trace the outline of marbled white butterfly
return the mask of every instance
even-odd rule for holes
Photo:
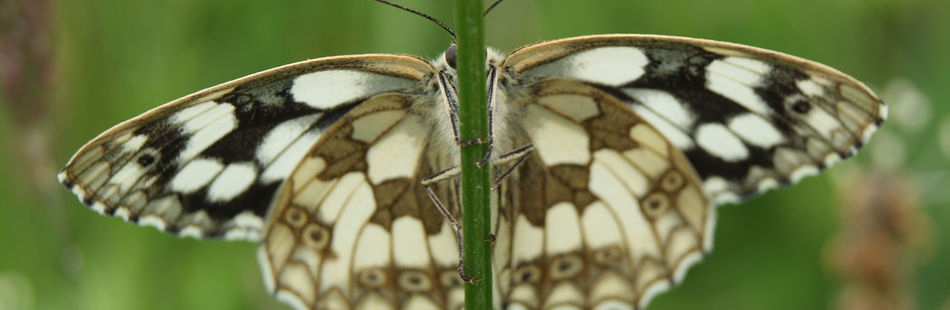
[[[510,161],[493,166],[495,176],[512,169],[493,193],[492,216],[495,307],[536,309],[553,307],[613,309],[642,308],[654,296],[681,281],[687,270],[711,249],[716,204],[731,202],[795,182],[854,154],[886,118],[886,107],[865,85],[827,66],[784,54],[741,45],[695,39],[652,35],[593,35],[527,45],[505,56],[489,50],[487,62],[495,159],[515,149],[522,162]],[[454,63],[452,49],[431,63],[413,56],[378,54],[320,58],[287,65],[222,84],[165,104],[110,129],[81,148],[57,177],[92,210],[182,236],[260,241],[258,254],[267,288],[280,299],[302,309],[460,309],[464,298],[455,236],[447,220],[428,198],[422,180],[459,165]],[[459,217],[457,178],[428,184],[452,216]]]

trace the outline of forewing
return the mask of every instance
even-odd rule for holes
[[[789,184],[829,166],[837,161],[854,155],[886,118],[886,105],[860,82],[827,66],[784,54],[741,45],[696,39],[648,35],[598,35],[558,40],[527,46],[512,53],[503,65],[516,85],[525,85],[553,77],[562,77],[592,85],[620,99],[647,121],[675,146],[683,151],[702,181],[704,190],[715,203],[731,202],[779,185]]]
[[[463,288],[457,271],[458,255],[453,231],[443,216],[427,197],[421,183],[422,179],[457,164],[458,158],[443,145],[432,142],[451,138],[451,132],[432,130],[434,121],[415,107],[427,106],[404,94],[383,94],[374,97],[354,108],[327,130],[292,173],[280,190],[258,253],[267,289],[281,300],[299,309],[461,309],[464,297]],[[455,216],[460,216],[456,198],[456,180],[450,179],[433,185],[435,193]]]
[[[618,98],[593,86],[571,80],[555,78],[530,85],[520,96],[509,96],[507,104],[515,106],[523,120],[517,129],[509,129],[516,143],[532,143],[536,149],[502,184],[496,198],[499,206],[493,253],[498,287],[505,304],[522,306],[527,309],[581,308],[630,309],[645,306],[654,294],[664,291],[682,279],[688,267],[701,259],[710,245],[714,211],[702,190],[698,177],[681,151]]]
[[[269,70],[210,88],[163,105],[111,128],[81,148],[59,174],[57,178],[85,204],[99,213],[120,217],[127,221],[152,226],[169,233],[199,237],[219,237],[258,240],[275,191],[306,152],[336,120],[371,96],[390,91],[413,92],[433,70],[426,62],[413,57],[393,55],[358,55],[309,60]]]

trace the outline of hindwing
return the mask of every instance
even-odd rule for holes
[[[375,96],[355,107],[333,125],[309,151],[284,184],[274,205],[259,251],[259,257],[268,289],[280,299],[300,309],[460,309],[463,302],[463,287],[457,269],[459,255],[452,228],[426,195],[421,180],[455,164],[459,158],[443,146],[431,142],[441,140],[430,136],[446,132],[431,132],[432,122],[409,107],[421,105],[407,95],[390,93]],[[436,194],[455,217],[460,216],[454,179],[434,184]]]
[[[787,185],[854,154],[886,118],[886,106],[861,83],[829,67],[784,54],[735,44],[685,38],[645,35],[597,35],[544,42],[518,49],[502,61],[499,82],[507,99],[499,102],[499,127],[505,128],[504,149],[533,143],[535,152],[503,183],[497,197],[499,213],[495,229],[494,267],[504,303],[529,309],[586,308],[632,309],[645,307],[652,297],[680,282],[688,269],[711,249],[716,204],[743,199],[779,185]]]
[[[619,99],[595,87],[574,81],[556,78],[533,84],[528,94],[509,103],[523,109],[522,138],[535,145],[535,150],[502,185],[497,197],[499,212],[495,232],[494,263],[502,299],[509,304],[531,309],[550,309],[560,306],[587,308],[604,306],[623,309],[646,305],[650,298],[681,280],[689,266],[698,261],[710,246],[714,210],[703,192],[697,175],[681,151]]]

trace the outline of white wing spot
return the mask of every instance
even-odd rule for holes
[[[815,175],[820,171],[816,167],[809,165],[800,167],[792,172],[789,177],[792,182],[797,182],[803,178],[809,176]]]
[[[320,114],[314,114],[300,117],[283,122],[269,131],[264,137],[257,149],[255,154],[258,161],[264,165],[268,165],[280,156],[292,143],[300,138],[309,127],[312,124],[317,120]]]
[[[756,74],[764,76],[768,74],[772,67],[770,65],[758,60],[744,57],[728,57],[721,60],[734,66],[756,73]]]
[[[707,88],[712,91],[736,102],[752,112],[762,115],[769,115],[770,110],[766,103],[754,91],[754,87],[759,86],[763,77],[754,71],[750,71],[747,67],[734,65],[728,58],[725,60],[718,60],[714,61],[706,67],[706,76]]]
[[[208,126],[226,115],[233,114],[234,106],[227,104],[219,104],[215,102],[208,102],[198,105],[205,108],[194,114],[190,114],[188,119],[183,118],[179,119],[176,116],[175,121],[181,120],[185,122],[181,126],[182,130],[187,134],[196,132]],[[192,107],[197,108],[198,106]]]
[[[354,192],[365,183],[364,175],[359,172],[350,172],[337,179],[330,192],[326,195],[325,199],[317,211],[318,219],[326,223],[330,223],[335,222],[344,206],[349,200]],[[373,197],[371,191],[369,196]]]
[[[189,237],[197,239],[199,239],[203,237],[203,232],[200,227],[194,226],[195,225],[190,225],[181,229],[179,233],[179,236],[184,237]]]
[[[429,251],[426,246],[425,232],[421,221],[411,216],[403,216],[396,219],[392,222],[393,244],[393,261],[396,266],[403,268],[424,268],[429,266],[430,262]]]
[[[599,108],[591,97],[571,94],[558,94],[545,96],[538,99],[538,103],[550,109],[554,110],[578,121],[582,121],[600,114]]]
[[[266,167],[261,175],[259,182],[263,184],[269,184],[278,181],[282,181],[287,178],[296,166],[321,136],[321,131],[311,130],[298,138],[288,147],[272,162]]]
[[[584,230],[584,237],[588,247],[593,248],[599,248],[605,246],[615,245],[623,243],[618,221],[614,219],[607,207],[602,202],[598,201],[586,207],[584,211],[582,222]]]
[[[410,87],[413,82],[406,79],[361,71],[351,70],[325,70],[302,75],[296,78],[290,91],[296,101],[302,102],[314,108],[321,109],[333,108],[341,104],[362,98],[366,98],[379,93]]]
[[[222,104],[209,111],[185,123],[182,127],[185,133],[194,133],[189,139],[185,147],[181,152],[178,157],[179,162],[185,162],[190,160],[209,147],[237,127],[237,120],[234,114],[234,106],[227,104]]]
[[[567,77],[580,80],[604,84],[612,86],[618,86],[636,80],[645,73],[644,67],[649,63],[649,59],[639,48],[631,47],[599,47],[576,53],[544,65],[539,66],[525,73],[541,77]]]
[[[645,288],[639,300],[637,309],[644,309],[654,297],[661,293],[669,290],[672,284],[668,281],[659,281],[652,284]]]
[[[841,122],[823,109],[815,108],[811,108],[804,117],[805,122],[810,126],[815,129],[816,132],[824,138],[828,139],[832,139],[832,137],[842,126]]]
[[[732,186],[726,179],[719,177],[710,177],[703,181],[703,191],[708,195],[712,197],[714,201],[714,205],[737,202],[740,198],[730,191]]]
[[[691,128],[697,116],[685,105],[669,93],[664,91],[651,89],[623,89],[623,92],[630,96],[641,103],[646,107],[663,117],[680,129]]]
[[[580,222],[576,209],[572,204],[566,202],[562,202],[546,210],[547,214],[545,218],[545,251],[548,256],[552,256],[563,253],[582,249],[582,244],[581,240],[582,234],[579,226]]]
[[[626,242],[626,249],[630,257],[637,258],[644,256],[662,257],[650,225],[640,210],[639,203],[637,199],[629,189],[625,187],[623,182],[606,166],[599,161],[594,161],[590,166],[589,188],[593,194],[599,197],[620,224],[620,229]]]
[[[225,167],[217,159],[198,158],[191,161],[182,168],[172,179],[170,183],[170,188],[178,193],[188,194],[196,191],[207,185]]]
[[[130,139],[124,143],[123,143],[122,147],[123,149],[123,153],[129,153],[138,151],[142,147],[146,141],[148,137],[145,135],[136,135]]]
[[[747,149],[740,139],[721,124],[715,123],[708,123],[700,126],[696,132],[696,139],[699,146],[709,153],[726,161],[738,161],[748,158],[749,154]]]
[[[367,224],[362,230],[356,245],[353,267],[354,271],[367,267],[384,267],[388,265],[390,261],[391,247],[391,238],[388,232],[380,226],[376,224]]]
[[[537,105],[530,105],[527,110],[527,114],[524,120],[524,126],[534,143],[535,147],[545,164],[554,165],[563,163],[574,164],[585,164],[590,160],[589,145],[589,138],[586,132],[581,126]]]
[[[257,176],[257,172],[255,164],[251,162],[241,162],[239,163],[231,163],[223,170],[211,184],[208,190],[208,200],[212,202],[219,202],[231,200],[245,191],[253,183]]]
[[[676,147],[684,151],[692,149],[695,145],[693,140],[681,129],[677,127],[667,119],[644,106],[634,105],[632,107],[636,113],[651,125]]]
[[[747,113],[735,117],[730,120],[728,124],[729,129],[746,141],[754,145],[764,148],[769,148],[785,141],[783,135],[770,123],[757,114]]]
[[[428,241],[432,258],[441,266],[455,266],[458,262],[458,249],[456,244],[454,232],[450,226],[448,221],[443,221],[443,225],[439,234],[429,236]]]
[[[514,233],[511,235],[513,239],[512,265],[516,266],[523,262],[529,262],[541,256],[543,243],[538,241],[544,239],[544,233],[542,229],[531,224],[524,215],[520,215],[516,220],[514,227]]]
[[[120,196],[124,195],[140,178],[147,170],[145,169],[135,161],[129,161],[110,178],[107,184],[113,184],[118,185],[118,191],[117,195]]]
[[[626,189],[629,192],[636,196],[640,197],[645,196],[650,188],[653,184],[644,173],[631,164],[631,160],[626,158],[615,150],[609,148],[605,148],[595,152],[594,158],[597,163],[610,170]],[[666,169],[666,161],[649,155],[653,155],[652,152],[647,152],[642,148],[638,148],[627,151],[639,156],[634,156],[634,158],[642,160],[632,160],[633,164],[659,170],[658,172],[651,173],[651,176],[663,171]],[[654,158],[659,160],[650,160],[644,158]]]
[[[814,97],[824,96],[824,89],[814,81],[809,79],[797,81],[796,85],[802,93],[807,96]]]
[[[113,214],[113,216],[118,217],[124,220],[125,221],[129,221],[130,216],[131,214],[129,209],[124,207],[120,207],[116,208]]]
[[[836,153],[830,153],[824,158],[823,162],[825,166],[826,167],[830,167],[832,166],[842,159],[840,155]]]
[[[351,124],[353,130],[351,137],[356,140],[368,143],[375,141],[382,134],[405,117],[405,111],[397,110],[387,110],[368,114],[355,119]]]
[[[95,201],[91,207],[90,205],[90,209],[100,214],[105,214],[106,207],[105,206],[105,205],[100,202],[96,201],[96,203]]]
[[[138,224],[145,226],[151,226],[161,231],[165,231],[166,224],[165,220],[157,216],[153,215],[146,215],[139,218]]]
[[[371,184],[378,184],[386,180],[403,177],[411,177],[415,172],[424,143],[421,139],[426,136],[426,131],[416,116],[407,116],[375,143],[370,146],[366,153],[366,159],[368,166],[367,173]]]
[[[320,277],[320,291],[330,287],[344,288],[349,286],[352,280],[351,276],[353,257],[356,239],[360,230],[374,213],[377,207],[374,199],[372,189],[360,175],[358,186],[352,192],[348,192],[349,198],[336,221],[332,232],[331,249],[336,255],[335,257],[327,257],[322,267]]]
[[[264,225],[263,220],[260,216],[255,215],[252,211],[247,210],[237,215],[227,223],[224,226],[233,228],[225,233],[225,239],[230,240],[243,240],[256,241],[260,238],[259,234]]]
[[[211,101],[206,101],[181,110],[175,113],[170,119],[173,123],[180,124],[190,120],[198,115],[202,114],[210,109],[215,107],[217,104]]]

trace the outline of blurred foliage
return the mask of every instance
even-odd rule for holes
[[[527,43],[570,36],[603,33],[651,33],[688,36],[741,43],[776,50],[825,63],[862,80],[879,93],[898,77],[911,86],[922,105],[902,106],[906,93],[893,95],[892,116],[906,120],[888,123],[857,160],[838,165],[831,175],[849,171],[873,171],[911,180],[921,197],[915,209],[930,223],[926,244],[903,250],[904,288],[916,309],[936,309],[946,305],[950,288],[950,202],[950,164],[950,57],[950,0],[634,1],[506,0],[487,19],[488,44],[507,51]],[[51,156],[60,167],[82,144],[110,126],[188,93],[268,68],[309,58],[370,52],[407,53],[433,59],[446,48],[450,38],[431,22],[370,1],[291,0],[281,1],[211,0],[128,1],[122,0],[54,0],[51,48],[55,75],[45,116]],[[176,238],[100,216],[86,209],[64,190],[42,190],[54,182],[53,174],[30,182],[34,158],[18,151],[33,138],[20,136],[22,123],[11,111],[17,102],[3,101],[0,117],[0,198],[0,309],[286,309],[263,291],[253,243],[200,241]],[[843,221],[833,179],[825,174],[739,205],[720,208],[713,253],[690,271],[682,285],[658,297],[649,309],[835,309],[842,283],[829,260],[829,241]],[[450,1],[406,0],[398,2],[452,23]]]

